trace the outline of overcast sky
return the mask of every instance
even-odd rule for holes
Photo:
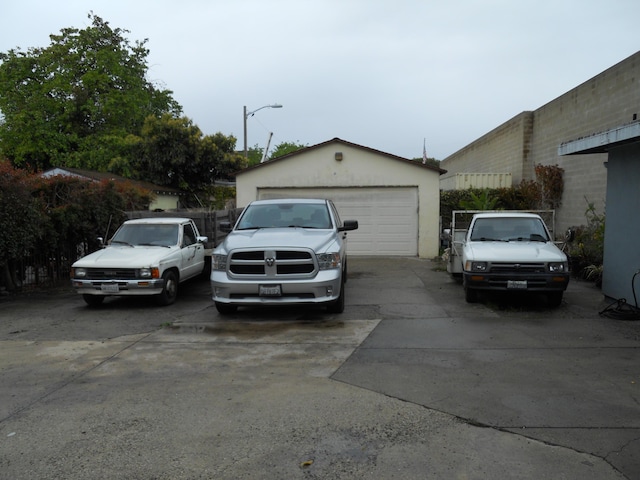
[[[116,28],[127,29],[130,43],[148,38],[150,78],[158,87],[170,89],[188,117],[207,135],[219,132],[237,137],[237,149],[243,149],[243,106],[252,111],[269,104],[283,104],[281,109],[264,108],[247,120],[249,146],[264,146],[273,131],[272,147],[283,141],[314,145],[335,137],[406,158],[421,157],[425,138],[427,155],[441,160],[521,112],[536,109],[640,50],[640,2],[636,0],[180,0],[5,0],[0,8],[0,51],[49,46],[49,35],[68,27],[85,28],[91,23],[87,16],[90,10]]]

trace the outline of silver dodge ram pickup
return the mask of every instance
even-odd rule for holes
[[[358,222],[354,220],[341,221],[335,207],[331,201],[322,199],[279,199],[255,201],[247,206],[233,228],[228,224],[220,227],[230,232],[224,241],[213,250],[211,277],[212,298],[220,314],[234,313],[238,306],[296,304],[325,304],[329,312],[340,313],[344,310],[345,298],[344,285],[347,273],[347,231],[358,229]]]

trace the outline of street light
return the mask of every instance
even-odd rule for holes
[[[252,111],[248,112],[246,106],[243,107],[243,112],[244,134],[244,155],[246,159],[248,157],[247,138],[247,118],[254,115],[258,111],[265,108],[282,108],[282,104],[274,104],[270,105],[266,105]]]

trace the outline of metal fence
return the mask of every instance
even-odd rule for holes
[[[62,285],[69,281],[71,264],[78,258],[77,252],[68,252],[54,251],[52,252],[32,252],[10,265],[11,274],[16,285],[19,288],[25,289],[37,287],[53,287]]]

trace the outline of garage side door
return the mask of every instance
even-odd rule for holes
[[[303,198],[329,198],[335,203],[342,220],[354,219],[359,221],[359,229],[348,233],[348,249],[350,255],[366,255],[417,256],[418,250],[418,194],[417,187],[394,187],[366,188],[278,188],[259,189],[258,199],[294,197]]]

